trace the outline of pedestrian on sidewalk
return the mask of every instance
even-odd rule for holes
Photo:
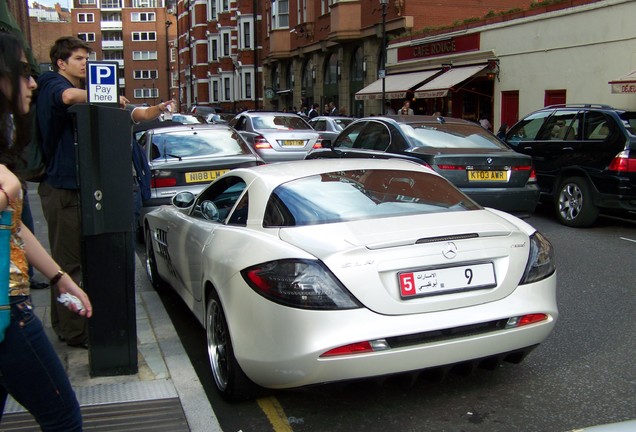
[[[58,286],[60,292],[74,295],[81,301],[82,309],[72,303],[67,306],[69,310],[86,318],[92,317],[92,307],[87,295],[60,267],[50,256],[28,228],[22,222],[20,217],[23,204],[23,184],[13,173],[23,149],[30,139],[28,113],[33,91],[37,87],[20,41],[10,33],[0,33],[0,211],[11,210],[12,220],[10,244],[10,272],[8,284],[11,318],[0,345],[0,416],[4,409],[4,405],[9,394],[32,414],[43,431],[82,431],[82,421],[80,407],[64,368],[45,332],[42,323],[34,313],[30,298],[29,263]]]

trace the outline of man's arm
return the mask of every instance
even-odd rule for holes
[[[175,104],[175,100],[171,100],[166,102],[163,102],[157,105],[146,107],[138,107],[133,110],[131,114],[132,120],[136,123],[147,121],[150,121],[160,116],[164,112],[169,110],[174,112]]]
[[[87,91],[82,89],[74,88],[68,88],[62,92],[62,101],[65,105],[70,106],[79,103],[87,103]]]

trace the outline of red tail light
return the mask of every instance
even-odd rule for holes
[[[636,159],[629,157],[629,151],[623,151],[615,156],[615,157],[610,164],[608,170],[613,171],[624,173],[632,173],[636,172]]]
[[[158,178],[153,178],[151,181],[151,187],[156,188],[160,188],[173,187],[177,185],[177,179],[173,177],[156,177]]]
[[[259,135],[260,136],[255,137],[254,141],[254,145],[255,149],[269,149],[273,148],[271,146],[264,137]]]
[[[512,167],[513,172],[514,171],[530,171],[528,182],[536,182],[536,173],[532,166],[528,165],[529,166],[518,166]]]
[[[316,141],[312,148],[314,149],[318,149],[322,148],[323,137],[319,137]]]

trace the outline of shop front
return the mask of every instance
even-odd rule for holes
[[[411,74],[434,72],[427,79],[408,91],[406,95],[415,114],[448,116],[475,121],[485,117],[492,121],[494,104],[494,83],[499,71],[499,61],[491,50],[481,50],[479,32],[466,35],[452,36],[439,36],[418,41],[411,41],[403,43],[396,43],[389,47],[389,57],[393,61],[388,67],[392,75],[402,70],[422,69]]]

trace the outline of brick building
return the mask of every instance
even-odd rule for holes
[[[355,100],[355,94],[377,78],[380,69],[382,46],[382,22],[384,18],[386,34],[392,37],[410,31],[437,27],[516,8],[528,8],[532,2],[528,0],[463,0],[457,2],[386,0],[384,13],[382,2],[377,0],[342,1],[332,0],[280,0],[261,2],[250,0],[178,0],[177,5],[179,92],[179,99],[182,111],[194,104],[219,105],[229,112],[245,108],[287,109],[332,101],[348,114],[361,115],[379,111],[381,102],[375,99]]]

